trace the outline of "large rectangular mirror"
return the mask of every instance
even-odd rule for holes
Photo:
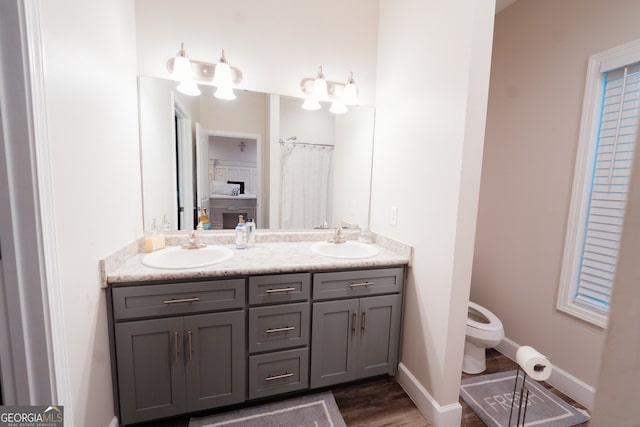
[[[185,96],[174,89],[177,82],[153,77],[139,77],[139,105],[144,221],[145,229],[151,228],[153,221],[159,224],[165,219],[172,229],[192,229],[197,225],[200,210],[206,208],[212,229],[234,228],[240,214],[255,218],[258,228],[295,229],[312,229],[327,225],[331,227],[345,226],[368,227],[374,116],[374,108],[361,106],[351,107],[345,114],[332,114],[325,108],[315,112],[301,109],[302,99],[247,91],[237,91],[237,100],[227,101],[214,98],[211,87],[203,86],[201,95],[196,97]]]

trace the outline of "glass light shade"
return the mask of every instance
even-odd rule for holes
[[[338,100],[334,100],[331,106],[329,111],[335,114],[342,114],[347,112],[348,110],[344,103],[342,101]]]
[[[176,80],[183,81],[189,78],[192,78],[191,73],[191,62],[186,57],[182,56],[176,56],[173,62],[173,66],[172,75]]]
[[[176,89],[183,94],[191,96],[197,96],[201,93],[191,73],[191,63],[185,56],[176,56],[174,59],[172,76],[180,82]]]
[[[330,100],[328,92],[327,83],[324,78],[319,77],[314,80],[312,90],[312,95],[316,100],[321,101],[328,101]]]
[[[180,92],[186,95],[193,96],[200,96],[201,92],[196,83],[191,77],[191,79],[183,81],[175,88]]]
[[[310,96],[307,96],[302,106],[303,109],[311,111],[317,110],[321,108],[320,104],[319,104],[318,100]]]
[[[358,105],[359,103],[357,87],[354,83],[348,83],[344,88],[343,95],[344,105]]]
[[[236,99],[236,96],[230,86],[218,86],[214,94],[215,97],[219,99],[226,100],[232,100]]]
[[[233,84],[232,74],[230,66],[225,62],[218,62],[215,67],[213,83],[217,88],[223,87],[232,88]]]

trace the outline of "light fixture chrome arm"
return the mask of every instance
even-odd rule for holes
[[[190,60],[194,73],[194,78],[200,82],[212,83],[214,79],[216,64],[195,60]],[[233,72],[234,77],[233,82],[236,85],[241,84],[243,77],[241,70],[236,67],[229,65],[229,67]],[[166,62],[167,69],[171,74],[173,71],[175,58],[173,57]]]

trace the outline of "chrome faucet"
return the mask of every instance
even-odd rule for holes
[[[184,249],[197,249],[201,248],[206,247],[206,244],[202,243],[199,242],[199,238],[195,230],[192,230],[190,234],[188,243],[182,245],[183,250]]]
[[[340,227],[336,229],[336,230],[332,239],[328,240],[329,243],[334,243],[339,244],[347,242],[345,238],[342,234],[341,228]]]

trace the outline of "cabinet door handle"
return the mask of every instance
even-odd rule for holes
[[[293,287],[288,287],[286,288],[268,289],[266,291],[267,294],[276,293],[288,292],[297,290]]]
[[[196,302],[200,300],[200,298],[198,297],[191,297],[193,298],[176,299],[166,300],[162,303],[167,304],[183,303],[188,302]]]
[[[366,332],[366,316],[367,312],[365,311],[363,311],[362,314],[362,323],[361,328],[363,336]]]
[[[179,332],[174,332],[174,341],[175,357],[175,361],[177,364],[179,355],[178,350]]]
[[[355,313],[352,313],[352,335],[355,336],[356,334],[356,327],[357,317],[357,313],[353,312]]]
[[[277,328],[272,328],[268,329],[265,331],[267,334],[280,332],[291,331],[297,329],[293,326],[289,326],[285,327]]]
[[[372,282],[365,281],[365,282],[354,283],[350,283],[349,287],[350,286],[352,288],[360,287],[373,285],[376,283]]]
[[[295,374],[291,373],[284,373],[286,374],[276,375],[265,377],[265,381],[270,381],[287,378],[291,377]]]
[[[187,334],[188,336],[188,345],[189,361],[193,360],[192,359],[192,332],[190,329]]]

